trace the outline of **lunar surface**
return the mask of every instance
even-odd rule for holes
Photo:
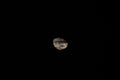
[[[68,43],[66,42],[67,41],[62,38],[55,38],[54,40],[53,38],[53,43],[54,47],[58,50],[63,50],[67,48],[68,47]]]

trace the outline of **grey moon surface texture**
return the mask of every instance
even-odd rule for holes
[[[68,47],[68,43],[66,42],[67,41],[62,38],[54,38],[53,40],[53,44],[56,49],[59,50],[63,50],[67,48]]]

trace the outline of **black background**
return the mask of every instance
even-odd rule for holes
[[[43,76],[44,75],[49,75],[52,77],[53,75],[59,77],[67,76],[74,78],[75,76],[77,77],[93,79],[93,78],[98,79],[103,79],[104,75],[104,69],[103,71],[104,61],[104,41],[106,37],[111,35],[111,24],[108,24],[105,20],[106,18],[104,14],[103,16],[102,10],[99,6],[98,2],[91,2],[93,4],[90,4],[90,2],[82,2],[77,4],[69,4],[69,3],[61,5],[62,4],[51,4],[47,3],[41,4],[30,4],[26,3],[22,5],[23,7],[20,6],[8,9],[10,14],[9,15],[11,16],[7,16],[9,22],[8,24],[14,27],[6,28],[6,32],[7,30],[11,33],[6,35],[8,35],[9,39],[8,37],[10,43],[8,44],[12,44],[10,51],[13,53],[8,55],[9,56],[7,57],[12,56],[10,60],[10,65],[15,65],[14,69],[15,68],[18,69],[19,67],[19,70],[36,76],[40,75],[41,72]],[[62,37],[66,39],[68,41],[69,45],[67,49],[62,51],[58,51],[53,47],[52,43],[52,39],[56,37]]]

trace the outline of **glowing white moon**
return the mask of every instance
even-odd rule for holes
[[[65,42],[67,41],[62,38],[55,38],[54,40],[53,38],[53,43],[54,47],[58,50],[63,50],[67,48],[68,44],[69,43]]]

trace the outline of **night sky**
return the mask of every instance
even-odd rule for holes
[[[25,7],[23,9],[17,8],[16,11],[15,16],[16,16],[12,22],[14,21],[13,27],[17,25],[17,27],[11,28],[9,29],[12,29],[11,34],[7,34],[10,35],[10,41],[13,41],[14,45],[14,50],[12,56],[16,59],[15,62],[17,65],[23,67],[21,70],[27,69],[29,71],[28,69],[31,69],[31,73],[32,72],[36,71],[36,75],[39,72],[43,72],[43,74],[51,74],[51,72],[56,73],[58,73],[55,75],[58,76],[57,74],[62,73],[65,77],[67,73],[69,77],[75,74],[77,75],[75,76],[81,75],[83,79],[83,77],[92,75],[92,76],[96,75],[100,78],[99,73],[102,77],[101,80],[103,80],[104,70],[103,68],[104,64],[104,41],[106,37],[107,36],[111,36],[111,24],[108,24],[105,20],[106,18],[101,11],[102,9],[99,8],[98,5],[94,6],[86,5],[89,3],[85,3],[80,5],[76,5],[73,7],[69,7],[67,6],[63,7],[57,6],[59,7],[51,6],[47,6],[37,5],[33,6],[36,8],[30,7],[31,8]],[[53,39],[57,37],[61,37],[65,39],[68,43],[68,48],[64,49],[66,50],[59,51],[53,47]],[[76,74],[76,73],[80,73],[81,74]],[[16,20],[19,19],[19,21]],[[11,39],[14,38],[14,40]],[[12,24],[11,22],[10,25]]]
[[[96,69],[99,73],[99,69],[100,67],[102,73],[103,71],[103,69],[101,69],[103,67],[104,61],[104,26],[105,28],[104,22],[104,18],[103,16],[99,16],[93,15],[94,16],[87,15],[83,13],[77,13],[76,15],[73,13],[65,12],[65,14],[55,13],[57,14],[51,14],[50,18],[47,14],[47,13],[43,16],[46,16],[41,19],[44,19],[39,21],[38,20],[37,25],[35,21],[35,25],[37,26],[32,27],[32,26],[27,30],[31,29],[30,33],[31,33],[28,39],[29,39],[30,42],[28,43],[30,48],[28,48],[28,52],[31,52],[29,53],[25,53],[27,57],[29,55],[28,59],[30,59],[30,65],[32,61],[32,63],[35,67],[36,64],[37,68],[41,67],[45,68],[45,72],[47,69],[48,71],[55,70],[59,72],[63,72],[65,74],[69,74],[69,71],[73,71],[73,72],[77,70],[77,72],[81,71],[83,74],[81,75],[85,76],[85,74],[87,71],[89,75],[91,72],[91,74],[96,72]],[[61,37],[68,41],[69,44],[68,48],[62,51],[59,51],[54,48],[53,45],[52,40],[56,37]]]

